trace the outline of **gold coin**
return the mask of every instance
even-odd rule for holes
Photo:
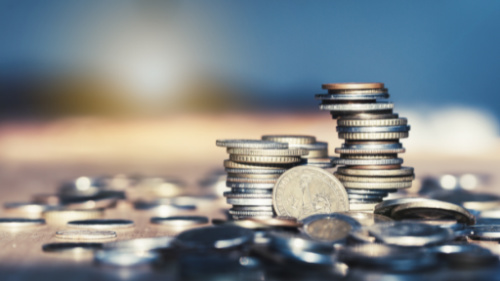
[[[372,83],[357,83],[353,82],[351,83],[337,83],[323,84],[322,87],[323,89],[334,90],[357,89],[380,89],[384,88],[384,83],[378,83],[380,82]]]
[[[74,210],[69,210],[61,209],[59,210],[49,210],[44,212],[43,215],[45,219],[48,224],[65,224],[69,222],[69,221],[80,220],[92,219],[99,218],[103,217],[105,211],[101,209],[96,209]]]

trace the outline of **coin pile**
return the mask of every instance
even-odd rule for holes
[[[398,157],[398,153],[406,152],[399,140],[408,137],[410,128],[406,118],[401,118],[393,112],[393,103],[378,100],[388,98],[389,94],[383,83],[340,83],[338,84],[324,84],[322,88],[328,90],[328,94],[319,94],[315,97],[321,101],[320,109],[330,111],[333,119],[337,119],[337,131],[340,138],[346,141],[340,148],[336,148],[335,152],[340,154],[339,158],[333,158],[333,164],[342,165],[335,174],[342,183],[348,192],[351,210],[373,210],[374,206],[390,193],[401,189],[410,187],[414,178],[413,167],[402,167],[403,159]]]
[[[275,184],[279,177],[288,169],[301,163],[302,159],[301,156],[307,153],[305,150],[296,148],[289,149],[288,143],[270,141],[256,140],[217,140],[216,145],[220,147],[226,147],[229,154],[229,159],[223,161],[225,169],[228,174],[226,184],[232,190],[224,193],[228,204],[234,205],[228,212],[235,219],[243,219],[257,217],[272,217],[274,214],[273,210],[272,193]]]
[[[262,140],[288,143],[289,148],[294,148],[306,150],[308,154],[302,155],[302,165],[311,166],[327,169],[336,167],[332,163],[329,157],[328,152],[328,142],[318,142],[314,136],[302,135],[262,135]]]

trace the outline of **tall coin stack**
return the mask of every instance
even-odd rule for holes
[[[334,158],[332,162],[338,165],[345,165],[338,168],[335,174],[345,187],[348,193],[351,210],[361,210],[370,211],[390,193],[401,189],[410,187],[414,178],[413,167],[402,167],[403,159],[398,157],[398,153],[406,152],[399,140],[408,137],[410,128],[406,118],[399,118],[398,114],[393,113],[393,103],[379,100],[389,98],[388,92],[383,83],[339,83],[337,84],[323,84],[322,88],[328,90],[328,94],[319,94],[315,97],[321,101],[320,109],[330,111],[333,119],[337,119],[337,131],[340,138],[345,140],[341,148],[336,148],[335,152],[340,154],[340,158]]]
[[[288,143],[270,141],[256,140],[217,140],[216,145],[220,147],[226,147],[229,154],[229,159],[223,161],[225,169],[228,174],[226,184],[231,190],[224,193],[228,204],[233,205],[229,212],[233,219],[243,219],[259,217],[272,217],[274,214],[273,210],[272,193],[275,184],[279,177],[288,169],[301,163],[302,159],[301,156],[308,152],[302,149],[289,149]]]
[[[268,141],[272,141],[288,143],[289,148],[300,149],[306,150],[308,154],[302,155],[302,165],[311,166],[327,169],[335,167],[332,162],[328,154],[328,142],[320,142],[316,141],[316,137],[312,136],[304,135],[262,135],[262,140]]]

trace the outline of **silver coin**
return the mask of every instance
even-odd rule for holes
[[[175,227],[181,227],[197,225],[206,224],[210,221],[209,220],[208,218],[204,216],[173,216],[169,217],[153,217],[149,220],[153,224],[163,225]]]
[[[402,158],[382,159],[350,159],[336,158],[336,157],[332,159],[332,163],[338,165],[358,166],[359,165],[399,165],[403,163],[403,159]]]
[[[345,117],[347,118],[342,118],[337,121],[337,125],[339,126],[350,127],[357,126],[361,127],[376,126],[396,126],[407,125],[407,122],[408,123],[406,118],[394,118],[382,119],[384,118],[376,119],[367,119],[353,118]]]
[[[5,228],[16,228],[23,227],[40,226],[45,224],[45,220],[43,219],[37,219],[17,218],[0,218],[0,227]]]
[[[277,180],[278,179],[277,177],[269,178],[253,178],[243,177],[239,178],[231,177],[227,176],[226,181],[228,183],[249,183],[256,184],[254,183],[263,184],[274,184]]]
[[[242,188],[265,189],[269,189],[274,188],[275,184],[273,183],[256,183],[238,182],[226,182],[226,186],[232,188]]]
[[[220,147],[235,148],[239,148],[260,149],[288,149],[288,143],[283,143],[271,141],[240,139],[226,139],[224,140],[217,140],[216,145]]]
[[[348,216],[354,219],[362,226],[370,226],[379,223],[389,222],[393,221],[391,218],[384,216],[371,213],[356,211],[350,211],[348,212],[344,212],[338,213],[343,215]]]
[[[427,200],[429,199],[418,197],[410,197],[408,198],[402,198],[389,200],[385,200],[385,201],[377,205],[375,209],[375,213],[390,217],[393,209],[398,206],[407,203],[422,201]]]
[[[371,195],[385,196],[389,194],[388,193],[397,191],[397,189],[380,190],[372,189],[346,189],[348,195],[352,194]]]
[[[260,139],[267,141],[273,141],[282,143],[288,143],[290,148],[291,143],[292,144],[299,144],[297,145],[306,144],[311,144],[316,142],[316,138],[314,136],[306,135],[263,135]]]
[[[452,267],[457,268],[461,267],[468,268],[477,268],[493,266],[498,264],[498,256],[494,254],[489,250],[475,244],[451,243],[446,244],[437,246],[431,248],[431,251],[436,252],[440,258],[444,258],[446,262],[450,263]]]
[[[292,148],[297,148],[311,150],[327,150],[328,148],[328,143],[326,142],[314,142],[316,143],[304,144],[289,144],[289,147]]]
[[[408,188],[412,186],[412,181],[402,182],[390,182],[384,183],[362,182],[352,182],[342,181],[342,185],[343,184],[345,188],[349,188],[353,189],[357,188],[364,189],[401,189]]]
[[[348,216],[342,214],[336,213],[328,214],[314,215],[306,218],[301,221],[303,225],[303,229],[306,234],[313,239],[326,242],[335,243],[339,243],[345,241],[351,231],[354,229],[361,227],[361,225],[354,219]]]
[[[360,95],[365,94],[384,93],[387,93],[389,89],[385,88],[374,88],[372,89],[328,89],[328,93],[331,94],[349,94],[353,95],[360,94]]]
[[[272,193],[272,189],[264,189],[246,188],[231,188],[231,193],[234,194],[243,194],[247,193],[252,194],[270,194]]]
[[[349,202],[349,210],[352,211],[370,211],[372,212],[377,204],[379,204],[378,202],[376,203],[354,203]]]
[[[102,249],[103,245],[102,243],[51,243],[47,244],[44,244],[41,249],[45,252],[65,252],[74,254],[89,253]]]
[[[364,169],[356,169],[345,167],[340,167],[337,169],[337,173],[350,176],[363,176],[374,177],[397,176],[405,176],[414,175],[414,169],[411,167],[401,167],[398,169],[386,169],[380,170]]]
[[[229,214],[233,215],[231,216],[242,217],[247,217],[245,218],[254,217],[271,217],[275,214],[274,213],[273,211],[243,211],[229,210]]]
[[[135,252],[120,250],[99,250],[94,255],[94,261],[98,264],[111,266],[122,267],[130,267],[151,264],[156,261],[159,260],[160,256],[157,252],[150,252],[152,251],[144,252]]]
[[[460,223],[464,223],[470,225],[475,223],[475,216],[462,207],[458,205],[437,200],[426,200],[401,204],[393,209],[390,215],[394,220],[411,219],[415,219],[419,220],[423,219],[438,220],[455,220]]]
[[[349,201],[350,204],[365,204],[374,203],[378,203],[383,201],[383,198],[364,198],[362,199],[350,198]]]
[[[228,173],[241,174],[269,174],[271,175],[278,174],[278,175],[283,173],[286,172],[287,169],[239,169],[231,168],[227,168],[224,170]]]
[[[125,240],[108,243],[103,244],[103,249],[114,250],[127,251],[142,252],[146,252],[157,249],[163,249],[170,248],[174,245],[172,244],[176,237],[165,236],[160,237],[144,238]]]
[[[368,231],[378,240],[382,242],[390,245],[408,247],[415,247],[433,245],[452,240],[454,236],[452,231],[437,226],[417,223],[397,222],[391,222],[389,223],[382,223],[373,225],[368,227]]]
[[[348,194],[348,198],[351,200],[352,199],[366,199],[371,200],[369,199],[374,199],[378,200],[381,199],[387,195],[383,194],[354,194],[350,193],[352,194]]]
[[[347,211],[349,207],[347,194],[341,183],[330,173],[319,168],[306,166],[299,166],[289,170],[282,175],[277,182],[273,191],[273,202],[276,213],[280,216],[291,217],[301,219],[315,214],[330,213],[338,211]]]
[[[252,206],[272,206],[273,202],[272,198],[227,198],[226,201],[229,204],[233,205]]]
[[[326,243],[322,241],[312,239],[305,234],[299,234],[291,232],[278,231],[274,231],[269,233],[270,241],[270,247],[277,250],[281,251],[308,252],[325,253],[329,253],[333,252],[333,248],[331,243]]]
[[[272,206],[234,206],[229,210],[238,211],[257,211],[272,212],[273,210]]]
[[[342,144],[342,149],[355,149],[362,150],[391,149],[399,149],[403,148],[402,144],[396,141],[394,142],[370,142],[362,143],[358,142],[354,143],[346,143]]]
[[[114,219],[91,219],[89,220],[83,220],[71,221],[67,223],[68,226],[78,228],[104,229],[117,229],[130,228],[134,226],[134,222],[130,220]]]
[[[381,102],[379,103],[362,103],[356,104],[358,103],[348,104],[321,104],[320,109],[322,110],[346,112],[356,112],[375,111],[392,110],[394,106],[393,103],[387,102]]]
[[[345,133],[341,132],[337,134],[340,139],[353,140],[395,140],[404,138],[408,138],[409,134],[409,132],[383,132],[361,133]]]
[[[238,247],[250,243],[253,239],[254,234],[252,230],[234,226],[209,226],[185,231],[179,234],[174,242],[184,248],[197,249],[225,249]]]
[[[315,97],[318,100],[340,100],[344,101],[346,100],[350,101],[359,100],[371,100],[382,99],[386,99],[390,97],[388,93],[374,93],[370,94],[316,94]]]
[[[338,133],[376,133],[397,132],[407,132],[411,129],[409,125],[404,125],[406,126],[391,126],[369,127],[347,127],[339,126],[336,128]]]

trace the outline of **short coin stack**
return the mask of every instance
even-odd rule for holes
[[[393,114],[393,104],[389,102],[382,102],[378,100],[390,97],[383,83],[340,83],[338,84],[324,84],[322,89],[327,89],[329,93],[316,95],[322,102],[319,109],[330,111],[333,119],[337,119],[337,131],[340,139],[345,139],[345,143],[340,148],[336,148],[335,152],[340,154],[340,158],[333,158],[333,164],[342,165],[335,174],[342,183],[348,192],[351,210],[372,210],[376,204],[382,201],[385,196],[400,189],[410,187],[414,178],[413,167],[400,167],[404,160],[398,157],[398,153],[406,152],[399,141],[399,139],[408,137],[410,128],[407,124],[407,119],[399,118],[398,114]]]
[[[272,141],[288,143],[290,149],[302,149],[307,151],[308,153],[302,156],[302,165],[313,166],[326,169],[336,167],[332,163],[329,157],[328,152],[328,142],[320,142],[316,141],[316,137],[312,136],[304,135],[262,135],[262,140],[268,141]]]
[[[226,185],[232,190],[224,193],[228,203],[234,206],[228,211],[234,219],[243,219],[259,217],[272,217],[274,214],[273,210],[272,193],[275,184],[279,177],[288,169],[301,163],[302,159],[301,156],[308,152],[302,149],[289,149],[287,143],[257,140],[217,140],[216,145],[220,147],[226,147],[230,158],[224,161],[224,165],[225,169],[228,174]]]

